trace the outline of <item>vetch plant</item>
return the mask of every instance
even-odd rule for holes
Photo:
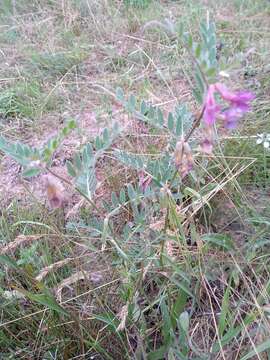
[[[38,274],[33,275],[33,285],[39,285],[32,294],[19,283],[18,290],[32,301],[63,316],[71,315],[72,325],[79,323],[81,331],[88,318],[81,313],[81,302],[90,300],[91,330],[95,321],[103,322],[102,329],[109,329],[110,335],[114,332],[121,341],[132,334],[133,353],[139,358],[159,359],[176,358],[187,360],[195,356],[203,360],[218,355],[221,345],[227,346],[234,337],[253,321],[254,313],[244,308],[238,298],[242,285],[237,292],[237,306],[230,307],[231,284],[238,281],[233,272],[234,261],[226,262],[226,256],[237,255],[231,236],[216,233],[202,223],[198,223],[200,216],[194,217],[198,209],[211,208],[210,199],[234,177],[224,171],[211,182],[202,184],[206,173],[211,175],[211,162],[215,149],[215,138],[222,128],[234,129],[250,109],[254,95],[248,91],[235,91],[218,80],[219,67],[217,59],[215,25],[209,21],[201,26],[201,38],[196,44],[191,36],[181,31],[176,34],[177,45],[189,55],[194,68],[193,85],[198,110],[195,116],[186,104],[177,104],[174,110],[166,114],[158,107],[145,100],[139,101],[133,94],[125,95],[123,89],[117,88],[115,97],[132,119],[143,122],[149,133],[149,140],[152,133],[156,136],[155,151],[147,150],[147,144],[143,143],[141,147],[133,144],[132,134],[127,134],[118,142],[114,141],[122,136],[117,123],[105,129],[93,139],[88,139],[65,165],[69,177],[60,177],[52,167],[55,152],[62,144],[66,136],[71,136],[77,125],[73,120],[68,121],[58,135],[48,141],[44,147],[36,148],[20,143],[14,143],[4,137],[0,137],[0,150],[14,159],[22,166],[22,176],[28,178],[43,175],[48,202],[51,209],[62,208],[65,202],[63,182],[81,195],[90,206],[91,212],[87,206],[73,222],[65,222],[62,230],[57,224],[57,233],[63,230],[60,242],[70,238],[69,249],[78,253],[80,246],[84,249],[83,255],[66,259],[62,251],[66,247],[47,244],[56,252],[58,248],[64,258],[55,262],[53,267],[49,264]],[[218,336],[214,335],[209,356],[196,343],[196,336],[191,335],[194,312],[203,302],[212,310]],[[94,256],[103,256],[100,266],[108,265],[109,286],[117,284],[117,288],[100,285],[89,289],[89,279],[98,282],[101,278],[88,276],[89,264],[85,272],[83,258],[90,259],[90,272],[98,263],[100,258],[95,262]],[[227,267],[213,299],[225,293],[222,308],[206,298],[216,287],[215,271],[211,268],[219,262],[219,254]],[[50,277],[49,273],[66,264],[67,259],[79,265],[80,271],[58,284],[58,277]],[[0,260],[19,271],[35,251],[33,246],[20,264],[9,262],[9,258],[0,256]],[[97,198],[97,169],[103,173],[106,192]],[[61,307],[57,304],[70,292],[62,292],[64,285],[75,291],[73,302],[63,300]],[[228,322],[237,313],[237,318],[242,311],[245,315],[244,326],[237,319],[229,330]],[[119,184],[113,188],[108,178],[119,176]],[[56,300],[47,289],[45,282],[51,288],[58,289]],[[96,339],[93,339],[93,350],[102,353]],[[86,281],[86,293],[81,291],[80,282]],[[103,296],[95,303],[98,294],[96,290]],[[85,328],[84,336],[88,337],[89,331]],[[261,143],[269,141],[264,135]],[[70,314],[64,309],[71,309]]]
[[[201,41],[197,43],[193,41],[192,37],[181,29],[179,33],[175,32],[180,46],[184,48],[190,57],[194,67],[194,94],[199,104],[199,115],[195,116],[189,111],[186,104],[177,105],[174,112],[169,113],[167,119],[161,109],[143,100],[138,107],[138,101],[134,95],[126,97],[122,89],[118,88],[116,92],[116,98],[123,106],[130,115],[154,128],[159,132],[166,132],[168,141],[156,158],[129,153],[122,149],[114,149],[111,154],[121,163],[136,170],[138,175],[138,186],[133,189],[133,193],[139,192],[138,197],[151,197],[151,191],[160,195],[160,190],[167,189],[169,195],[179,182],[177,179],[179,174],[180,185],[190,172],[196,172],[195,158],[200,152],[209,155],[213,154],[216,132],[220,129],[215,125],[220,125],[228,129],[234,129],[245,114],[250,110],[251,102],[254,98],[253,92],[245,91],[234,92],[224,84],[217,81],[219,67],[217,59],[215,27],[213,22],[208,21],[201,25]],[[80,193],[91,205],[95,207],[94,199],[97,182],[95,173],[97,161],[111,146],[113,142],[120,132],[117,123],[110,129],[106,129],[92,141],[84,144],[79,152],[74,155],[73,160],[66,162],[67,171],[72,180],[63,179],[53,172],[51,167],[54,154],[64,140],[76,126],[75,120],[70,120],[55,138],[51,138],[43,148],[33,148],[27,145],[19,143],[12,143],[2,136],[0,140],[0,150],[12,157],[22,165],[23,169],[22,177],[30,177],[46,173],[45,186],[50,207],[55,208],[63,206],[64,202],[63,190],[60,181],[66,183]],[[141,217],[136,205],[133,209],[137,217]],[[196,135],[196,130],[201,126],[200,139]],[[170,31],[176,31],[172,25]],[[150,193],[146,192],[149,187]],[[53,176],[59,179],[54,180]]]
[[[174,182],[177,172],[183,180],[194,168],[194,154],[197,144],[192,137],[196,129],[201,126],[203,135],[200,144],[200,152],[211,155],[213,151],[215,139],[215,125],[220,121],[223,126],[229,129],[235,128],[241,119],[250,108],[250,104],[255,95],[248,91],[241,91],[235,92],[231,90],[224,84],[216,81],[219,68],[217,59],[216,46],[215,26],[212,22],[208,21],[201,25],[201,42],[195,43],[191,36],[185,33],[182,28],[178,34],[179,44],[186,49],[194,65],[194,78],[196,82],[194,94],[201,107],[199,115],[194,117],[185,104],[177,105],[174,113],[170,112],[166,121],[161,109],[143,101],[137,110],[137,100],[133,94],[126,98],[122,89],[118,88],[116,92],[116,98],[133,117],[169,134],[169,139],[166,149],[156,161],[145,157],[132,156],[121,150],[115,150],[114,155],[120,161],[136,169],[139,173],[139,182],[143,192],[153,179],[155,184],[162,188],[169,182]],[[84,197],[91,202],[96,189],[95,166],[98,158],[111,146],[112,142],[119,133],[119,130],[116,123],[111,130],[107,129],[91,143],[86,143],[79,153],[75,154],[73,161],[67,161],[68,174],[74,179],[70,184]],[[71,119],[57,136],[49,141],[43,149],[32,148],[22,143],[12,143],[2,136],[0,140],[0,150],[11,156],[23,166],[23,177],[31,177],[43,173],[52,173],[51,166],[53,154],[63,141],[77,125]],[[49,202],[53,208],[63,203],[60,195],[57,199],[48,194],[57,187],[50,185],[54,181],[46,179],[46,185],[47,193],[50,198]],[[225,103],[225,107],[216,99],[217,95]],[[173,26],[170,26],[171,31],[175,31]]]

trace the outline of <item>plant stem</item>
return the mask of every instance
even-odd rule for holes
[[[71,186],[73,185],[70,181],[60,175],[56,173],[48,167],[46,165],[45,169],[54,176],[68,185]]]
[[[205,106],[203,106],[201,111],[198,117],[193,123],[192,127],[189,131],[185,137],[184,141],[187,142],[193,133],[199,126],[205,110]]]
[[[198,117],[193,123],[192,127],[185,137],[184,140],[186,142],[187,142],[193,133],[199,126],[205,110],[205,106],[204,105]],[[178,170],[177,168],[172,178],[171,183],[172,184],[176,178],[178,174]]]

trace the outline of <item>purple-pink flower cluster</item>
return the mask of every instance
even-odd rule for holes
[[[208,153],[212,153],[213,143],[213,136],[214,138],[213,125],[217,119],[221,119],[223,121],[225,128],[232,129],[236,127],[239,120],[244,114],[250,110],[250,102],[255,98],[254,94],[248,91],[244,91],[234,92],[230,90],[223,84],[219,83],[209,85],[204,104],[205,109],[203,117],[204,123],[204,127],[205,137],[201,145],[203,152]],[[217,92],[221,97],[224,100],[228,103],[228,107],[224,110],[222,110],[220,105],[216,102],[215,95]]]

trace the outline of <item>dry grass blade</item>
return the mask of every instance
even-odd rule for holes
[[[257,159],[253,159],[246,165],[242,165],[238,170],[237,168],[238,164],[232,169],[231,170],[229,174],[224,174],[224,178],[220,183],[216,183],[216,186],[210,192],[203,196],[199,199],[195,201],[191,204],[187,205],[184,209],[180,209],[180,213],[181,215],[186,214],[187,211],[191,208],[193,209],[192,213],[189,218],[185,220],[184,224],[188,221],[190,217],[194,216],[201,208],[211,200],[211,198],[224,189],[226,185],[238,176],[254,163]],[[232,172],[235,170],[235,173]]]
[[[5,254],[9,252],[15,251],[19,246],[26,244],[31,243],[42,238],[44,236],[42,235],[19,235],[14,241],[5,246],[0,249],[0,254],[4,255]]]
[[[67,258],[63,260],[61,260],[50,265],[42,269],[42,270],[36,278],[37,281],[42,281],[49,273],[58,269],[65,265],[74,260],[74,258]]]
[[[78,203],[73,206],[68,212],[65,217],[65,220],[67,220],[72,217],[76,215],[81,207],[82,207],[85,202],[84,198],[83,200],[82,198]]]
[[[86,279],[89,277],[89,274],[84,271],[78,271],[69,277],[63,280],[57,288],[56,291],[56,296],[58,301],[61,302],[62,300],[62,292],[63,288],[64,288],[78,282],[78,281]]]

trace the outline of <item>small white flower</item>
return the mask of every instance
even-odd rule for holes
[[[257,134],[257,137],[256,144],[262,144],[265,149],[269,149],[270,145],[270,134],[263,133],[261,134]]]
[[[230,76],[227,72],[223,71],[221,71],[220,70],[219,75],[226,78],[229,78]]]

